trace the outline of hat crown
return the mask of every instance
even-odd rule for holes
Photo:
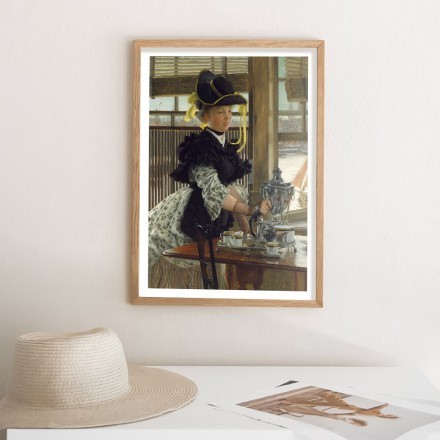
[[[111,329],[97,328],[84,332],[57,333],[53,332],[35,332],[20,336],[16,342],[12,372],[8,383],[5,400],[7,404],[27,407],[66,408],[88,406],[103,403],[120,397],[129,391],[128,370],[122,345],[118,337]]]
[[[234,93],[234,89],[231,83],[223,77],[219,76],[216,76],[211,80],[209,84],[211,89],[215,96],[216,94],[218,99],[225,95]]]

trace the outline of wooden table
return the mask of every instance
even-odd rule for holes
[[[296,238],[296,252],[291,248],[282,249],[280,258],[268,257],[261,251],[247,251],[217,246],[218,239],[214,239],[215,256],[216,262],[227,264],[226,272],[228,287],[234,289],[234,278],[236,278],[239,290],[245,290],[248,283],[256,290],[260,290],[263,284],[265,272],[274,271],[277,276],[288,275],[292,282],[288,289],[270,288],[270,281],[266,281],[265,290],[306,290],[307,268],[307,239],[304,235]],[[193,242],[188,244],[167,250],[163,252],[164,256],[168,257],[193,260],[199,260],[197,247],[197,243]],[[205,254],[208,261],[209,259],[209,253],[207,243]],[[275,282],[271,283],[276,286]]]

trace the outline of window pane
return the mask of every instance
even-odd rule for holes
[[[282,176],[283,180],[287,182],[291,182],[297,174],[304,163],[308,155],[301,153],[293,153],[289,152],[282,154],[281,151],[287,151],[285,150],[280,150],[279,161],[278,165],[282,172]]]
[[[156,115],[158,114],[152,115],[150,114],[149,122],[150,126],[171,126],[171,116],[169,115]]]
[[[183,114],[181,115],[175,115],[174,119],[175,123],[175,126],[182,127],[199,127],[201,123],[199,119],[196,117],[188,122],[184,121],[185,115]]]
[[[300,110],[300,103],[298,102],[288,102],[287,97],[285,85],[285,81],[280,81],[278,84],[278,106],[279,110],[284,111],[288,111],[299,112]]]
[[[150,111],[173,111],[174,109],[175,104],[174,97],[156,97],[151,99],[150,100]]]
[[[302,139],[279,140],[278,145],[278,165],[282,172],[282,178],[287,182],[295,183],[295,196],[291,204],[289,209],[294,211],[302,208],[298,203],[297,197],[300,186],[297,180],[301,180],[299,173],[307,158],[308,151],[307,132],[307,103],[304,111],[304,104],[298,101],[289,102],[287,97],[285,79],[285,59],[279,59],[278,66],[279,71],[278,94],[278,133],[283,134],[291,134],[292,136],[300,137]],[[305,115],[306,121],[302,121]]]
[[[178,106],[177,110],[180,111],[184,111],[186,112],[189,107],[188,98],[191,95],[179,95],[178,98]]]
[[[302,182],[293,182],[307,158],[307,141],[279,141],[279,152],[278,165],[282,172],[282,177],[285,182],[292,182],[295,186],[295,194],[288,210],[297,210],[302,208],[298,203],[298,191],[300,190]]]
[[[278,78],[285,78],[285,57],[278,57]]]
[[[278,118],[278,133],[302,133],[302,119],[300,115],[279,115]]]

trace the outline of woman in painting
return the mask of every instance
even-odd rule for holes
[[[161,255],[163,251],[195,240],[195,218],[200,225],[211,222],[214,237],[232,227],[235,218],[240,229],[246,234],[250,232],[247,216],[251,216],[257,208],[264,214],[270,211],[270,201],[264,200],[253,206],[247,204],[248,197],[247,188],[236,182],[251,171],[250,163],[241,159],[238,153],[244,148],[246,141],[245,120],[247,99],[235,92],[231,83],[223,77],[214,74],[208,70],[202,70],[197,79],[195,89],[189,99],[190,106],[186,115],[186,121],[197,116],[201,122],[202,130],[187,137],[179,147],[179,163],[176,169],[171,173],[171,177],[188,185],[167,197],[149,212],[149,237],[148,248],[149,270],[149,287],[176,288],[201,288],[201,278],[198,262],[166,258]],[[238,105],[242,121],[239,140],[235,143],[226,142],[225,135],[231,122],[233,105]]]

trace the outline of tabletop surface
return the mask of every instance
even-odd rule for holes
[[[307,382],[345,385],[360,390],[371,391],[400,397],[423,403],[436,404],[440,406],[440,392],[418,370],[396,367],[322,367],[260,366],[254,367],[192,366],[166,366],[161,368],[181,374],[194,381],[198,387],[198,396],[194,401],[179,410],[154,418],[134,423],[98,428],[76,429],[63,430],[57,429],[11,429],[7,431],[7,440],[24,440],[79,439],[83,440],[94,439],[118,440],[127,439],[153,439],[164,440],[178,438],[196,440],[207,439],[211,440],[230,439],[293,439],[297,438],[291,430],[263,422],[231,412],[217,409],[209,404],[225,401],[230,401],[255,391],[284,383],[290,380],[299,380]]]
[[[214,239],[215,260],[220,263],[246,265],[255,267],[255,265],[266,268],[285,270],[307,271],[307,244],[306,237],[298,236],[296,240],[296,252],[291,248],[285,248],[281,250],[280,258],[268,257],[261,251],[248,251],[219,246],[217,246],[218,239]],[[170,257],[195,260],[199,259],[196,241],[188,244],[164,251],[163,256]],[[209,252],[208,247],[206,244],[205,258],[209,261]]]

